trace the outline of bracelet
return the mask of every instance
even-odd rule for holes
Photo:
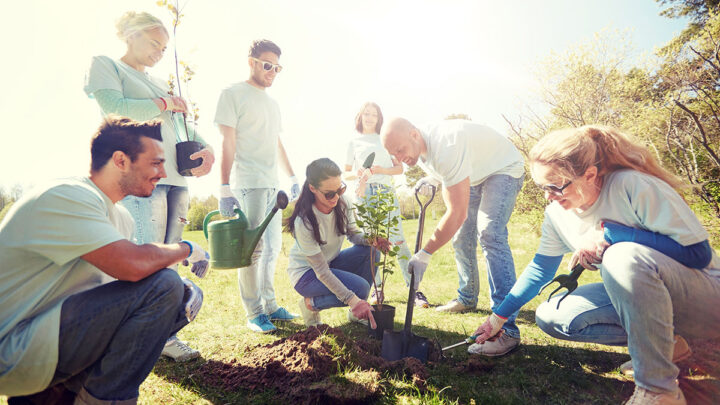
[[[161,97],[160,100],[162,101],[164,108],[163,106],[163,111],[167,111],[168,106],[167,103],[164,98]]]
[[[190,252],[187,257],[189,257],[191,256],[193,252],[193,248],[191,243],[185,240],[183,240],[179,243],[186,243],[190,250]]]

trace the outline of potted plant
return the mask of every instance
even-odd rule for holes
[[[202,143],[196,141],[197,126],[198,114],[199,110],[196,104],[188,98],[187,103],[191,114],[192,130],[192,137],[188,128],[188,122],[187,113],[182,113],[182,127],[184,130],[185,140],[179,135],[180,142],[176,143],[176,159],[179,173],[183,176],[192,176],[191,169],[202,165],[202,158],[196,159],[190,159],[191,155],[205,148]],[[168,84],[170,89],[168,94],[174,97],[175,84],[177,79],[177,89],[179,97],[183,97],[181,84],[185,84],[187,91],[189,88],[189,82],[194,74],[192,69],[186,62],[178,60],[177,43],[177,35],[176,31],[182,17],[182,9],[179,4],[179,0],[176,0],[174,5],[166,0],[158,0],[157,5],[168,9],[173,18],[173,34],[175,66],[175,76],[171,72]],[[172,124],[177,128],[178,123],[175,120],[174,113],[171,112],[172,120]],[[183,75],[180,75],[180,68],[182,65]]]
[[[356,219],[357,225],[362,229],[370,241],[381,237],[389,240],[394,234],[400,218],[391,214],[395,209],[395,197],[393,193],[387,192],[380,192],[363,199],[360,203],[355,203]],[[369,335],[381,340],[385,329],[393,331],[395,307],[384,304],[384,289],[387,278],[393,272],[400,247],[391,244],[387,253],[377,258],[371,257],[371,261],[375,266],[371,265],[372,281],[377,303],[373,305],[374,309],[373,315],[378,327],[374,330],[368,327]],[[375,272],[379,272],[381,280],[381,286],[377,285]]]

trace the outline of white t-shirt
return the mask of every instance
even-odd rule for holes
[[[375,156],[372,165],[387,168],[393,168],[393,163],[390,155],[382,145],[378,134],[357,134],[348,144],[345,164],[351,166],[354,172],[361,168],[367,157],[374,152]],[[388,186],[392,186],[392,176],[384,174],[374,174],[368,178],[367,183],[376,183]]]
[[[566,210],[554,201],[546,207],[540,244],[537,253],[549,256],[559,256],[588,246],[602,238],[602,232],[599,228],[599,221],[610,220],[632,227],[659,233],[668,236],[685,247],[708,239],[708,233],[682,198],[670,185],[656,177],[632,170],[620,170],[607,175],[598,199],[589,209],[581,213],[574,210]],[[713,251],[713,258],[707,269],[720,269],[720,261],[717,254]]]
[[[65,299],[71,295],[99,286],[113,279],[80,257],[110,243],[131,237],[133,225],[131,216],[121,205],[115,205],[89,178],[70,178],[56,181],[49,185],[36,188],[15,204],[0,225],[0,254],[2,258],[0,292],[0,392],[6,395],[22,395],[42,391],[50,382],[57,366],[61,307]]]
[[[277,155],[279,134],[282,130],[279,105],[263,90],[257,88],[245,82],[240,82],[232,85],[222,91],[218,102],[215,120],[216,124],[235,128],[236,140],[236,147],[230,185],[234,188],[277,188],[279,184],[277,173]]]
[[[427,147],[427,154],[425,159],[419,159],[418,163],[429,175],[441,179],[445,187],[450,187],[469,177],[471,187],[478,185],[491,175],[506,174],[515,178],[521,177],[524,172],[524,162],[521,154],[510,140],[492,128],[465,120],[446,120],[423,127],[420,131]]]
[[[321,212],[313,205],[313,211],[317,219],[321,239],[327,243],[321,245],[314,239],[312,231],[303,221],[299,216],[295,220],[295,243],[291,249],[289,255],[289,262],[288,269],[291,285],[295,286],[302,276],[307,271],[312,271],[310,264],[307,260],[307,256],[312,256],[321,252],[328,263],[335,259],[339,254],[347,235],[338,235],[335,226],[335,212],[331,211],[328,215]],[[344,197],[340,197],[345,201],[347,208],[346,213],[349,233],[361,233],[362,231],[357,227],[352,204]]]

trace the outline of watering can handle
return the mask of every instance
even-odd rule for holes
[[[206,215],[206,216],[203,222],[203,230],[206,240],[208,240],[208,224],[211,218],[216,215],[220,213],[220,211],[219,210],[215,210],[210,212]],[[234,209],[235,213],[239,215],[241,211],[237,208]]]

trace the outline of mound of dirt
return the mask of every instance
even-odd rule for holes
[[[226,362],[209,361],[195,373],[207,383],[229,390],[245,389],[263,391],[271,388],[280,396],[294,403],[318,403],[351,404],[366,403],[381,395],[380,374],[384,372],[407,376],[423,392],[426,388],[426,381],[429,375],[424,364],[412,357],[390,363],[379,357],[381,342],[371,339],[353,339],[348,337],[339,329],[323,325],[312,327],[269,344],[246,348],[246,356]],[[349,366],[357,369],[338,377],[337,370]],[[434,349],[430,354],[430,359],[438,359]]]
[[[680,369],[679,383],[688,404],[716,404],[720,403],[720,339],[706,340],[687,340],[693,352],[690,358],[677,364]]]

